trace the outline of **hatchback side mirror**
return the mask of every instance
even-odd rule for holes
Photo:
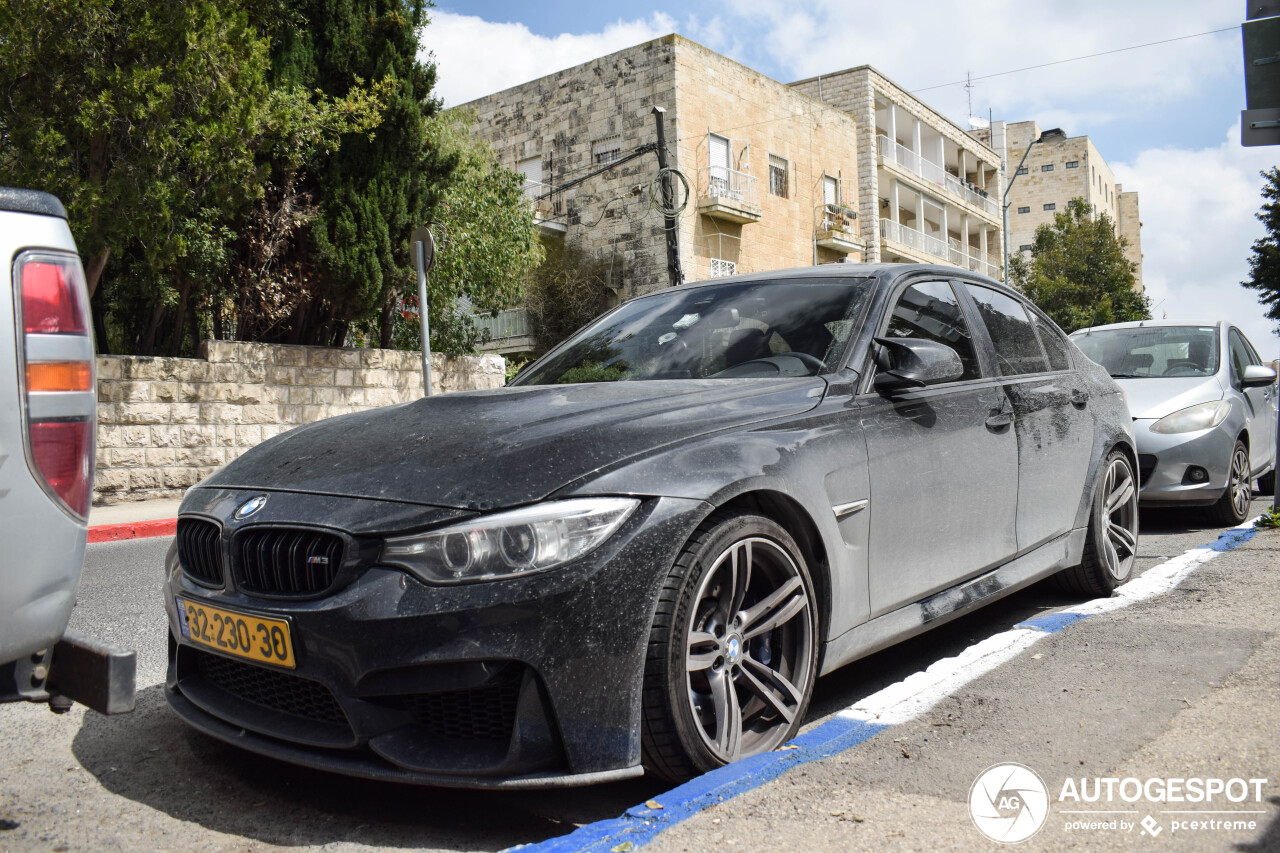
[[[925,339],[876,337],[873,341],[880,346],[876,354],[877,372],[873,385],[878,391],[889,392],[947,382],[962,378],[964,371],[960,359],[955,350],[943,344]]]
[[[1276,383],[1277,374],[1272,368],[1260,365],[1249,365],[1244,368],[1241,384],[1243,388],[1263,387]]]

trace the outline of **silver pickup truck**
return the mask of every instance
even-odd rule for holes
[[[66,711],[75,700],[103,713],[121,713],[133,710],[136,663],[134,652],[118,652],[86,636],[67,632],[84,558],[94,470],[96,415],[96,371],[91,318],[84,273],[62,204],[51,194],[0,187],[0,331],[0,358],[0,701],[46,702],[55,711]]]

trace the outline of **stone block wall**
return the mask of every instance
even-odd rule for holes
[[[98,360],[98,438],[94,503],[99,505],[131,500],[180,497],[186,489],[253,446],[292,427],[337,415],[418,399],[422,393],[421,353],[373,349],[346,349],[206,341],[199,359],[100,356]],[[432,354],[432,393],[503,387],[506,361],[498,355],[450,356]]]

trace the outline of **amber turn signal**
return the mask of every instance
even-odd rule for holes
[[[28,392],[92,391],[92,372],[90,363],[85,361],[62,361],[58,362],[35,362],[26,364],[26,384]]]

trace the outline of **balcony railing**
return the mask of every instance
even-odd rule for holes
[[[486,314],[472,314],[472,320],[478,330],[488,330],[491,342],[521,337],[530,336],[529,326],[526,309],[521,307],[499,311],[493,318]]]
[[[951,249],[947,242],[891,220],[881,218],[881,238],[894,241],[920,252],[932,255],[950,263],[951,259]]]
[[[829,204],[818,205],[815,209],[815,230],[819,232],[829,232],[834,231],[853,232],[856,227],[856,220],[857,214],[853,207],[843,204]]]
[[[758,208],[757,189],[757,179],[747,173],[719,166],[699,168],[699,194],[701,198],[725,200]]]
[[[924,158],[920,154],[909,149],[880,133],[877,138],[881,155],[919,176],[928,182],[981,209],[993,216],[999,215],[999,205],[983,191],[971,186],[948,172],[941,166]]]

